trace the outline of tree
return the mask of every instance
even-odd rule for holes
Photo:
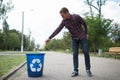
[[[29,51],[31,51],[35,49],[35,39],[33,38],[31,38],[31,32],[29,28],[29,34],[28,35],[24,35],[24,50]]]
[[[30,41],[29,51],[31,51],[35,50],[35,39],[33,37]]]
[[[89,37],[90,35],[89,39],[90,43],[90,48],[91,46],[92,51],[96,52],[98,48],[104,48],[106,44],[105,43],[106,40],[109,41],[109,37],[108,36],[110,29],[110,25],[112,21],[112,20],[107,19],[99,18],[99,16],[94,17],[88,16],[86,16],[86,21],[88,25]]]
[[[12,1],[10,0],[7,2],[4,1],[6,0],[0,0],[0,21],[2,18],[3,22],[3,32],[1,36],[3,38],[0,38],[0,41],[4,41],[3,42],[1,45],[3,49],[7,49],[8,47],[8,43],[7,39],[9,31],[9,26],[6,19],[8,18],[7,13],[11,11],[13,8]]]
[[[36,46],[36,50],[39,51],[40,49],[40,44],[37,44]]]
[[[29,35],[24,35],[24,43],[23,47],[24,45],[24,50],[29,51],[33,51],[35,48],[35,39],[34,38],[30,39]]]
[[[3,38],[3,34],[1,28],[0,31],[0,49],[1,51],[4,47]]]
[[[12,1],[10,0],[7,2],[4,1],[6,0],[0,0],[0,19],[7,19],[7,15],[6,14],[12,10],[14,6],[12,5]]]
[[[8,26],[6,26],[3,28],[3,32],[1,29],[0,32],[0,50],[18,50],[16,51],[20,50],[21,40],[21,34],[23,34],[18,31],[14,29],[10,30],[9,30]],[[24,35],[25,39],[24,37],[24,50],[30,51],[31,49],[31,51],[34,50],[35,46],[35,42],[34,38],[30,39],[29,36],[30,35]],[[7,34],[6,36],[5,38],[5,34]],[[5,22],[4,22],[5,24],[7,23]],[[7,49],[6,47],[7,45]]]
[[[8,46],[8,42],[7,38],[9,37],[9,26],[6,20],[6,18],[3,22],[3,34],[4,38],[3,36],[3,43],[5,44],[5,48],[7,51]]]
[[[63,39],[63,45],[65,51],[67,49],[71,50],[71,37],[69,32],[64,32]]]
[[[108,0],[86,0],[86,3],[89,5],[90,9],[90,13],[92,17],[93,15],[93,7],[96,11],[97,10],[99,18],[101,18],[102,12],[101,14],[102,8],[102,6],[106,4],[104,3]],[[96,6],[93,4],[96,3]]]
[[[110,36],[114,44],[113,46],[120,46],[120,24],[116,23],[115,23],[111,25]]]
[[[51,40],[51,42],[47,45],[45,46],[45,50],[67,50],[67,49],[71,50],[71,41],[69,32],[64,32],[63,38],[61,39],[55,39]]]
[[[60,45],[61,47],[60,42],[61,44],[60,39],[52,39],[50,43],[47,45],[46,44],[45,50],[56,50],[60,49]]]
[[[90,15],[89,17],[87,13],[85,16],[86,16],[86,20],[88,24],[89,28],[89,32],[90,38],[89,40],[92,47],[92,51],[93,49],[95,53],[96,52],[98,48],[102,48],[110,46],[109,44],[111,44],[110,38],[108,36],[110,29],[110,27],[112,20],[106,19],[103,18],[102,13],[102,6],[105,5],[105,4],[107,0],[86,0],[86,4],[90,7]],[[97,11],[97,15],[95,14],[94,13],[96,9]],[[94,8],[94,12],[93,10]]]
[[[13,32],[11,32],[10,34],[9,32],[8,42],[9,40],[8,44],[8,48],[10,48],[7,50],[14,50],[12,51],[16,50],[19,50],[20,48],[20,41],[21,43],[20,37],[17,33]]]

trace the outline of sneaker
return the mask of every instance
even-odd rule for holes
[[[88,77],[92,77],[92,74],[90,70],[86,70]]]
[[[71,76],[72,77],[78,76],[78,72],[74,71]]]

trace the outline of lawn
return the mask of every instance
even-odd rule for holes
[[[98,53],[94,54],[96,53],[90,53],[91,56],[99,57],[107,58],[111,58],[115,59],[115,55],[113,54],[109,54],[103,53],[103,55],[101,56],[98,55]],[[120,55],[116,55],[116,59],[120,59]]]
[[[19,65],[25,61],[25,55],[0,55],[0,76],[4,75],[5,74],[15,67]]]

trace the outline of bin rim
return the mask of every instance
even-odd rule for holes
[[[31,52],[33,53],[26,53],[26,55],[45,55],[45,53],[37,53]]]

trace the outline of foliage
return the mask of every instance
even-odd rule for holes
[[[9,48],[8,47],[8,40],[7,39],[9,35],[9,26],[6,20],[7,19],[4,19],[3,24],[3,42],[5,45],[5,49]]]
[[[12,32],[10,33],[9,34],[8,42],[9,40],[8,45],[9,49],[14,51],[15,50],[19,50],[20,48],[19,49],[20,43],[20,36],[13,32]]]
[[[62,39],[53,39],[47,46],[46,44],[45,50],[71,50],[71,41],[69,32],[64,32],[64,35]]]
[[[0,49],[3,49],[4,48],[3,37],[3,33],[1,29],[0,32]]]
[[[10,0],[6,2],[5,1],[7,0],[0,0],[0,19],[7,19],[7,13],[11,11],[12,10],[14,6],[12,5],[12,1]]]
[[[94,16],[93,12],[94,14],[93,9],[97,10],[98,13],[97,13],[100,19],[102,14],[101,12],[102,10],[102,6],[106,4],[104,3],[108,0],[86,0],[85,3],[89,6],[90,10],[90,12],[91,16]],[[95,3],[97,4],[94,4]]]
[[[112,43],[109,36],[108,36],[110,32],[111,28],[110,26],[112,22],[112,20],[106,19],[105,20],[102,16],[102,11],[101,13],[102,9],[102,6],[105,5],[105,4],[107,0],[86,0],[86,4],[88,5],[90,9],[90,13],[87,14],[84,16],[86,16],[86,20],[88,24],[89,28],[89,33],[90,37],[89,42],[90,40],[90,48],[91,46],[90,50],[96,52],[98,48],[101,48],[106,51],[108,47],[112,45]],[[97,10],[97,16],[95,13],[94,15],[93,9]],[[89,18],[88,16],[90,14]]]
[[[8,19],[7,13],[11,11],[12,10],[14,6],[12,5],[12,1],[10,0],[6,1],[4,0],[0,0],[0,20],[3,21],[2,28],[3,26],[3,30],[0,30],[0,50],[20,50],[21,38],[21,33],[18,31],[14,29],[13,30],[9,30],[9,24],[7,22],[7,17]],[[28,35],[24,35],[24,43],[23,47],[24,45],[24,50],[33,50],[35,47],[35,40],[33,39],[29,39],[31,38],[30,34]]]
[[[8,29],[7,34],[5,38],[5,33],[7,33],[1,30],[0,33],[0,49],[3,50],[13,50],[13,51],[17,50],[17,51],[21,49],[21,33],[18,31],[14,29],[10,30],[9,31]],[[34,39],[30,39],[30,36],[24,35],[24,50],[29,51],[30,51],[34,50],[35,46],[35,40]]]
[[[92,49],[91,50],[95,52],[96,52],[98,48],[103,48],[109,45],[106,44],[110,44],[107,42],[110,42],[110,38],[108,36],[110,29],[110,25],[112,21],[112,20],[107,19],[99,18],[99,16],[94,17],[88,16],[86,16],[86,21],[88,25],[89,37],[90,46]]]
[[[9,24],[7,22],[7,17],[8,19],[7,13],[11,11],[12,10],[14,6],[12,5],[12,1],[10,0],[6,1],[4,0],[0,0],[0,19],[3,19],[0,21],[3,21],[3,30],[0,30],[0,50],[20,50],[21,38],[21,33],[18,31],[14,29],[13,30],[9,30]],[[33,50],[35,46],[34,40],[32,40],[31,41],[30,36],[24,35],[24,50]]]
[[[110,35],[109,35],[111,38],[113,42],[113,46],[119,46],[120,48],[120,24],[116,23],[115,23],[111,25]]]

